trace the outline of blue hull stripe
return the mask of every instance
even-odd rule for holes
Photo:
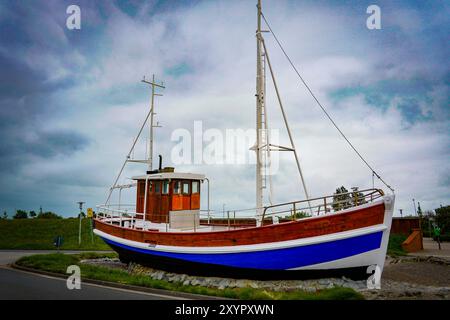
[[[381,231],[375,233],[327,242],[296,247],[280,249],[275,249],[251,252],[202,254],[192,253],[178,253],[155,251],[156,250],[136,248],[103,238],[105,242],[132,252],[149,255],[160,256],[188,261],[192,262],[221,265],[232,267],[247,268],[270,270],[283,270],[328,262],[348,257],[380,248],[383,232]]]

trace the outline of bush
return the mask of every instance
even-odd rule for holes
[[[388,248],[387,250],[387,254],[391,256],[399,256],[406,255],[406,251],[402,248],[402,243],[406,240],[407,236],[400,234],[391,234],[389,238]]]
[[[26,219],[28,218],[28,214],[27,211],[21,210],[17,210],[14,216],[13,215],[13,219]]]
[[[44,213],[40,213],[37,215],[37,219],[61,219],[63,218],[55,213],[51,212],[46,212]]]

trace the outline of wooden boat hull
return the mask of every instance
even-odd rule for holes
[[[385,196],[382,201],[369,204],[326,216],[309,218],[287,223],[239,230],[212,232],[178,233],[130,230],[96,221],[95,233],[119,253],[122,260],[133,261],[156,268],[182,273],[255,278],[317,278],[331,276],[345,276],[356,279],[367,278],[367,267],[373,265],[378,265],[381,270],[383,269],[392,218],[394,196]],[[203,242],[209,236],[219,237],[220,245],[215,244],[219,241]],[[259,232],[259,236],[252,239],[242,236]],[[138,232],[142,240],[136,241],[136,234],[128,231]],[[333,231],[337,227],[338,231],[324,233],[331,226]],[[294,230],[302,231],[293,239]],[[278,238],[270,237],[271,232],[276,232]],[[223,241],[235,243],[233,245],[223,245]]]
[[[316,270],[267,270],[252,268],[231,267],[222,265],[206,263],[197,263],[189,261],[144,253],[131,250],[107,242],[113,250],[118,253],[122,261],[127,262],[132,261],[148,267],[175,273],[182,273],[192,275],[218,277],[273,280],[276,279],[316,279],[334,277],[340,278],[344,276],[351,279],[358,280],[367,279],[368,276],[367,271],[368,266],[364,266],[348,268],[330,269],[326,270],[322,269]]]

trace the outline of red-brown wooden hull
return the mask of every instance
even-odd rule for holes
[[[282,223],[264,226],[223,231],[201,232],[164,232],[136,230],[109,224],[95,218],[95,228],[108,234],[125,239],[139,242],[159,245],[199,247],[232,246],[258,244],[262,243],[292,240],[331,234],[341,232],[382,224],[384,219],[385,207],[383,202],[369,207],[356,209],[346,212]]]

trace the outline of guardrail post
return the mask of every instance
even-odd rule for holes
[[[196,232],[196,216],[194,213],[193,217],[194,221],[194,232]]]
[[[296,204],[294,201],[293,205],[292,218],[292,220],[295,220],[296,212]]]

